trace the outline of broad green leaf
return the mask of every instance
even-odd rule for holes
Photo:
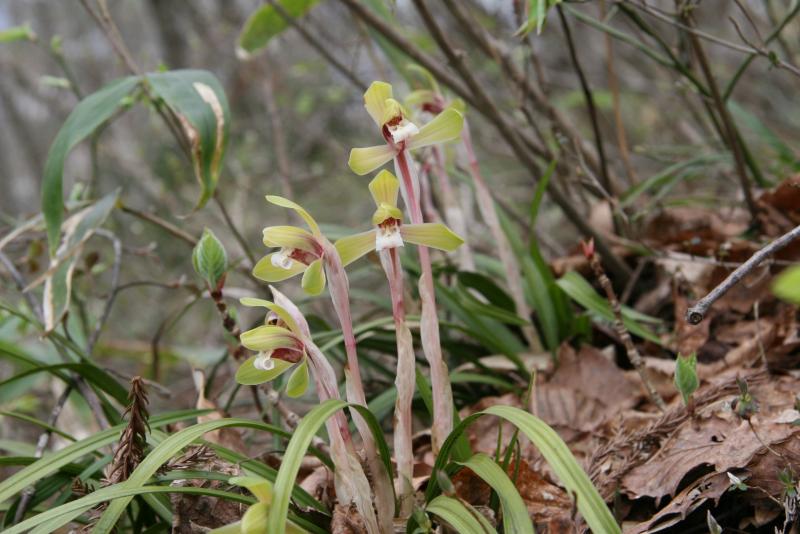
[[[597,293],[591,285],[578,273],[573,270],[563,275],[556,283],[568,295],[579,304],[604,321],[611,322],[615,319],[610,303],[603,297]],[[623,305],[622,312],[624,325],[632,334],[660,345],[662,344],[661,340],[653,333],[639,323],[644,322],[659,324],[660,320],[640,313]]]
[[[192,261],[194,269],[206,282],[211,290],[216,290],[228,269],[228,259],[226,251],[223,245],[211,230],[206,228],[193,250],[192,257]]]
[[[428,513],[438,516],[445,521],[457,532],[461,534],[495,534],[496,530],[491,525],[486,518],[471,506],[469,504],[448,496],[439,495],[428,504],[425,509]]]
[[[37,37],[36,35],[28,24],[25,25],[8,28],[4,30],[0,30],[0,43],[8,43],[22,40],[35,41]]]
[[[119,437],[121,431],[125,428],[125,424],[121,424],[94,434],[80,441],[67,446],[55,453],[47,454],[29,466],[0,482],[0,503],[4,502],[28,486],[54,472],[63,466],[116,441]],[[173,412],[152,417],[149,422],[151,428],[156,428],[207,413],[209,410],[185,410]]]
[[[685,357],[680,355],[677,357],[674,378],[674,383],[681,395],[685,405],[688,405],[690,398],[699,386],[699,381],[696,370],[697,358],[695,352],[690,355]]]
[[[490,457],[483,453],[477,453],[461,465],[469,468],[489,485],[497,494],[500,500],[503,516],[504,532],[508,534],[534,534],[534,529],[524,501],[517,490],[514,484],[503,469]]]
[[[189,140],[194,173],[202,188],[201,194],[195,209],[203,207],[213,194],[217,186],[221,164],[227,142],[230,123],[230,114],[227,100],[223,89],[216,77],[209,72],[200,70],[177,70],[160,73],[152,73],[145,76],[155,96],[163,100],[179,118],[184,132]]]
[[[800,267],[796,266],[784,270],[775,280],[772,287],[773,293],[778,297],[794,304],[800,304]]]
[[[122,107],[124,98],[132,92],[139,82],[138,77],[127,77],[115,81],[93,94],[85,98],[74,108],[61,128],[49,150],[45,164],[42,189],[42,210],[45,219],[51,256],[55,255],[59,242],[59,237],[63,215],[63,168],[68,153],[79,143],[85,139]]]
[[[238,40],[238,48],[245,56],[254,53],[266,46],[270,39],[279,34],[287,28],[289,23],[280,11],[267,2],[250,15],[243,28]],[[276,4],[292,19],[302,18],[320,0],[277,0]]]
[[[156,472],[164,463],[177,454],[184,448],[208,432],[229,427],[241,427],[250,428],[286,436],[283,430],[275,426],[245,419],[229,418],[196,424],[171,435],[165,439],[149,453],[130,475],[124,485],[133,488],[143,486]],[[121,515],[132,499],[132,497],[127,496],[111,502],[96,524],[92,532],[98,534],[106,534],[113,529]],[[288,491],[291,492],[291,486]]]
[[[435,496],[438,489],[437,473],[446,467],[453,447],[466,428],[483,416],[490,415],[502,418],[516,426],[532,443],[541,453],[543,457],[559,480],[569,493],[574,494],[577,508],[592,531],[597,533],[620,534],[621,530],[607,506],[567,446],[557,433],[542,420],[516,407],[497,405],[467,417],[455,427],[444,443],[436,460],[427,490],[426,497],[430,500]]]

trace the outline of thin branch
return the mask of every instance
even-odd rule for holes
[[[601,183],[604,189],[609,192],[612,196],[616,196],[616,191],[614,185],[609,177],[607,160],[606,159],[603,138],[600,130],[598,114],[590,86],[580,63],[576,50],[570,27],[562,9],[560,5],[557,5],[557,11],[564,33],[568,48],[570,59],[579,81],[586,103],[595,140],[596,147],[600,161],[600,169]]]
[[[38,439],[34,455],[35,458],[41,458],[49,445],[52,436],[52,432],[51,428],[55,426],[62,410],[67,401],[72,390],[72,386],[68,383],[55,404],[47,421],[49,428],[42,433]],[[14,516],[14,523],[18,523],[23,519],[28,508],[35,494],[35,486],[31,485],[23,491],[21,496],[20,501]]]
[[[219,208],[228,227],[236,240],[245,253],[250,262],[251,266],[255,266],[256,262],[256,258],[247,241],[236,226],[226,208],[219,198],[219,193],[217,190],[213,197],[215,202]]]
[[[281,5],[273,0],[267,2],[274,7],[280,16],[294,28],[309,45],[327,61],[338,72],[342,75],[359,90],[363,91],[367,88],[367,84],[362,81],[354,72],[330,53],[330,47],[327,47],[322,43],[310,32],[284,9]]]
[[[86,354],[91,356],[104,326],[109,316],[118,292],[120,271],[122,255],[122,246],[121,242],[112,232],[102,229],[98,229],[94,233],[111,241],[114,253],[114,260],[112,269],[110,290],[101,316],[98,320],[92,333],[87,343]]]
[[[151,223],[159,227],[193,247],[197,244],[197,239],[179,228],[173,224],[153,214],[139,210],[123,204],[120,202],[120,209],[124,212]]]
[[[767,258],[785,247],[800,236],[800,225],[793,229],[762,248],[736,269],[722,282],[707,295],[686,311],[686,322],[696,325],[702,322],[709,308],[745,277],[749,274]]]

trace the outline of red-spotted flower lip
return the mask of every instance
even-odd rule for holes
[[[321,249],[318,254],[299,249],[293,249],[287,253],[287,257],[291,258],[292,260],[297,261],[305,265],[309,265],[322,257],[322,253]]]

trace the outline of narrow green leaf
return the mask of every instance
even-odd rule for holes
[[[184,448],[207,433],[218,429],[236,426],[255,429],[285,436],[286,432],[275,426],[245,419],[230,418],[205,422],[194,425],[169,436],[150,452],[131,474],[125,484],[130,487],[142,486],[151,478],[162,465]],[[131,501],[132,497],[125,497],[111,502],[94,527],[93,532],[98,534],[107,533],[113,529],[122,513]]]
[[[45,164],[42,191],[42,210],[45,219],[51,256],[56,254],[63,215],[63,168],[68,153],[79,143],[88,137],[123,105],[123,99],[132,92],[139,82],[139,77],[127,77],[115,81],[93,94],[85,98],[74,108],[61,128],[49,150]]]
[[[683,399],[684,404],[688,405],[691,395],[696,391],[699,386],[699,381],[696,370],[697,358],[695,352],[690,355],[685,357],[679,354],[676,363],[674,378],[674,382]]]
[[[225,92],[216,77],[209,72],[200,70],[177,70],[168,72],[147,74],[146,79],[152,88],[154,94],[168,105],[178,117],[191,145],[191,155],[194,173],[201,186],[202,190],[195,209],[203,207],[215,191],[227,142],[230,123],[230,112]]]
[[[477,453],[461,465],[466,466],[493,488],[499,497],[503,514],[504,532],[508,534],[534,534],[534,529],[524,501],[517,490],[514,484],[503,469],[488,455],[481,453]]]
[[[567,446],[557,433],[542,420],[516,407],[498,405],[469,416],[457,425],[445,441],[436,460],[426,494],[427,499],[431,500],[438,492],[437,473],[446,467],[453,447],[466,428],[482,416],[489,415],[500,417],[515,425],[537,448],[561,483],[570,493],[575,495],[577,508],[593,532],[615,534],[621,533],[621,529],[603,500]]]
[[[381,458],[390,476],[392,472],[389,453],[381,428],[373,415],[366,407],[345,402],[340,400],[331,399],[314,408],[304,416],[294,431],[283,458],[274,487],[273,501],[266,532],[283,532],[286,524],[291,492],[298,474],[302,461],[313,438],[328,418],[338,411],[349,406],[359,412],[369,425],[378,447]]]
[[[67,446],[57,452],[48,454],[24,469],[10,476],[0,483],[0,503],[4,502],[28,486],[54,472],[63,466],[116,441],[119,437],[121,431],[125,428],[124,423],[94,434],[82,440]],[[156,428],[207,413],[209,410],[183,410],[164,414],[152,417],[149,422],[151,428]]]
[[[438,516],[445,521],[457,532],[461,534],[496,534],[496,530],[491,525],[478,511],[468,504],[451,497],[439,495],[430,502],[425,508],[428,513]]]
[[[610,303],[595,291],[593,287],[578,273],[573,270],[565,274],[557,281],[557,285],[567,293],[572,299],[604,321],[610,322],[615,319]],[[660,345],[662,341],[652,332],[639,323],[648,322],[654,324],[659,324],[660,320],[640,313],[624,305],[622,309],[623,321],[626,327],[632,334]]]
[[[267,2],[249,16],[239,36],[238,43],[239,53],[246,56],[258,51],[267,45],[269,40],[281,33],[287,28],[289,23],[280,11]],[[279,0],[275,3],[292,19],[301,18],[317,4],[319,0]]]

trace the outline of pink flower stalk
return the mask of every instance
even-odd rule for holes
[[[397,396],[395,407],[394,447],[398,473],[396,485],[400,500],[400,517],[409,517],[413,506],[413,494],[412,406],[415,382],[415,360],[412,336],[405,319],[403,272],[400,263],[398,250],[406,241],[424,247],[429,247],[452,252],[462,244],[463,240],[444,225],[437,223],[414,224],[406,225],[402,223],[402,212],[397,206],[397,199],[400,186],[397,178],[384,169],[368,185],[377,208],[371,220],[376,229],[339,240],[335,245],[344,263],[349,264],[373,249],[378,253],[389,283],[396,334],[398,361],[396,380]]]
[[[365,108],[381,130],[385,144],[367,148],[356,148],[351,151],[349,165],[354,172],[361,175],[371,172],[393,159],[397,173],[400,178],[401,190],[412,224],[419,225],[424,223],[420,201],[420,186],[415,169],[408,156],[408,151],[440,143],[457,138],[463,125],[463,118],[457,110],[448,108],[422,127],[418,127],[408,119],[408,114],[392,96],[391,85],[381,82],[373,82],[364,94]],[[419,290],[422,307],[421,333],[423,350],[430,367],[434,408],[432,431],[433,450],[436,454],[453,427],[453,408],[452,393],[447,366],[442,356],[439,334],[439,324],[436,309],[434,283],[428,247],[419,246],[421,273]]]

